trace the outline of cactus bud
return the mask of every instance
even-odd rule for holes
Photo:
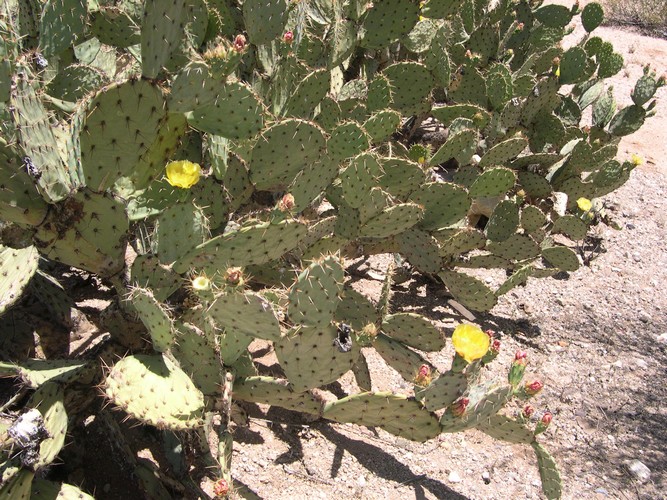
[[[667,75],[662,75],[657,81],[657,85],[660,87],[664,86],[667,82]]]
[[[244,280],[243,277],[243,272],[242,268],[238,267],[229,267],[225,272],[224,276],[225,282],[229,285],[235,286],[242,285]]]
[[[281,199],[278,204],[278,210],[284,213],[290,213],[295,205],[295,199],[293,195],[287,192]]]
[[[516,28],[516,31],[519,32],[523,31],[525,24],[522,22],[518,23],[518,24]]]
[[[543,389],[544,385],[540,380],[534,380],[534,381],[526,384],[524,389],[526,394],[530,396],[533,396],[540,392]]]
[[[294,35],[292,31],[286,31],[283,36],[283,41],[288,45],[292,43],[294,38]]]
[[[431,367],[423,363],[420,367],[418,372],[414,380],[415,384],[422,387],[428,386],[431,382],[432,378]]]
[[[233,47],[236,52],[241,52],[245,49],[246,43],[246,39],[244,35],[240,34],[235,37],[235,39],[233,43]]]
[[[379,333],[377,325],[374,323],[367,323],[361,330],[357,335],[357,343],[362,347],[367,347],[371,345]]]
[[[525,372],[527,361],[527,352],[518,350],[515,355],[515,358],[511,366],[508,376],[509,383],[516,389],[520,383],[523,378]]]
[[[525,419],[530,419],[533,414],[534,414],[535,410],[531,405],[526,405],[522,410],[521,416]]]
[[[223,478],[218,479],[215,483],[213,491],[216,497],[223,498],[227,497],[229,493],[230,488],[228,482]]]
[[[449,408],[452,415],[457,417],[461,417],[464,414],[469,403],[469,398],[463,397],[454,402]]]
[[[544,432],[548,428],[552,421],[553,417],[551,413],[547,411],[542,416],[540,420],[537,424],[534,434],[536,435]]]

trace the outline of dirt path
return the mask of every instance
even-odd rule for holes
[[[491,314],[478,319],[484,325],[503,332],[503,351],[494,365],[501,377],[517,348],[530,352],[529,374],[543,377],[547,385],[534,404],[550,410],[556,416],[544,439],[561,466],[565,499],[667,498],[667,377],[664,369],[667,364],[667,252],[663,249],[667,234],[667,92],[662,88],[656,116],[652,117],[643,131],[622,142],[621,157],[639,154],[647,161],[621,190],[608,197],[610,212],[623,229],[619,231],[606,228],[602,231],[607,251],[567,280],[535,280],[505,296]],[[271,410],[269,414],[251,413],[250,426],[235,435],[233,475],[249,487],[242,490],[267,499],[322,498],[407,499],[411,498],[476,499],[541,498],[540,483],[532,452],[524,447],[498,443],[476,431],[442,437],[422,445],[364,428],[320,422],[310,423],[285,412]],[[663,71],[667,68],[667,42],[605,27],[598,35],[612,42],[625,57],[626,67],[612,82],[620,105],[630,101],[629,91],[647,62]],[[424,286],[396,291],[395,306],[407,295],[414,307],[439,322],[454,313],[443,307],[441,299]],[[407,390],[389,370],[378,372],[382,363],[370,361],[372,371],[383,384],[376,389]],[[652,472],[649,480],[641,483],[626,469],[625,462],[639,459]],[[451,345],[442,358],[431,356],[431,362],[447,367]],[[376,291],[380,283],[370,282],[365,285],[369,293]]]

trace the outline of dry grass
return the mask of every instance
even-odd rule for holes
[[[667,0],[603,0],[603,4],[607,21],[611,24],[617,24],[635,26],[644,31],[667,39]]]

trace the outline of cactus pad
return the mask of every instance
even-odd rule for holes
[[[469,275],[452,271],[443,271],[438,274],[456,300],[460,302],[465,306],[475,311],[487,311],[493,308],[497,302],[497,298],[491,290],[479,280]]]
[[[430,107],[430,103],[427,99],[434,84],[433,77],[429,71],[424,65],[413,62],[400,62],[392,65],[386,68],[383,73],[388,79],[391,85],[393,100],[390,107],[404,114],[419,114],[427,111]]]
[[[270,302],[265,298],[252,292],[224,294],[217,297],[206,313],[214,320],[217,327],[239,334],[275,341],[280,339],[281,332],[277,317]]]
[[[470,207],[471,201],[466,190],[454,184],[448,183],[430,183],[425,185],[419,190],[414,192],[410,197],[412,201],[424,207],[424,216],[419,226],[427,230],[434,230],[452,225],[465,217]]]
[[[362,28],[363,32],[362,45],[368,48],[375,49],[380,49],[390,45],[390,43],[406,35],[410,32],[417,22],[419,17],[419,6],[415,3],[408,0],[384,0],[374,4],[368,11],[362,22]]]
[[[538,257],[540,254],[539,246],[529,236],[521,234],[514,234],[503,241],[494,241],[489,243],[486,248],[494,254],[503,258],[513,261],[521,261]]]
[[[422,403],[427,410],[434,411],[447,407],[464,394],[465,390],[467,389],[468,383],[466,376],[462,373],[449,371],[442,374],[422,390],[417,391],[415,395],[416,399]]]
[[[237,379],[234,384],[233,397],[239,400],[282,407],[293,411],[297,411],[315,415],[321,415],[323,404],[319,399],[309,392],[295,392],[286,380],[277,379],[270,377],[255,376],[242,379]]]
[[[197,387],[205,396],[215,396],[221,392],[222,376],[222,365],[214,349],[196,329],[188,325],[181,324],[177,326],[177,331],[172,348],[172,352],[183,371],[187,373]]]
[[[562,494],[561,477],[555,461],[553,458],[541,444],[533,441],[532,446],[535,452],[538,462],[538,466],[543,490],[547,499],[552,500],[560,499]]]
[[[493,241],[503,241],[507,239],[515,232],[518,227],[520,222],[519,209],[516,203],[510,200],[503,200],[495,207],[486,227],[487,238]]]
[[[368,134],[359,125],[354,122],[347,122],[339,125],[331,131],[331,135],[327,143],[327,150],[332,159],[339,161],[349,158],[368,150],[370,141]]]
[[[375,339],[373,346],[386,362],[390,366],[400,374],[405,380],[412,381],[417,376],[422,365],[426,365],[431,368],[431,372],[435,371],[434,367],[418,353],[407,347],[403,343],[383,334],[379,334]]]
[[[30,246],[23,249],[16,249],[0,246],[0,272],[2,276],[2,280],[0,280],[0,314],[4,313],[13,304],[20,299],[25,288],[37,269],[39,261],[39,255],[35,246]]]
[[[338,422],[355,424],[372,427],[379,427],[392,434],[417,442],[424,442],[437,436],[440,432],[435,415],[423,409],[415,399],[387,392],[373,392],[353,395],[327,404],[324,409],[323,417]]]
[[[357,343],[352,340],[352,344],[348,349],[335,342],[339,340],[339,328],[333,325],[328,325],[321,327],[298,327],[294,328],[278,342],[274,344],[277,357],[288,379],[296,391],[303,391],[333,382],[350,369],[356,362],[360,354],[360,349]]]
[[[314,262],[299,275],[289,294],[288,316],[293,323],[322,328],[331,322],[340,300],[344,278],[344,271],[340,259],[330,256]]]
[[[105,391],[108,398],[117,406],[139,421],[155,426],[160,429],[185,430],[200,426],[204,407],[203,395],[195,386],[188,376],[170,360],[162,356],[136,355],[123,358],[114,365],[107,377]]]
[[[497,414],[490,417],[489,421],[483,421],[478,424],[476,428],[496,439],[512,443],[521,444],[531,444],[535,439],[533,431],[524,425],[503,415]]]
[[[279,37],[283,34],[287,20],[288,10],[286,0],[249,0],[243,3],[243,16],[248,34],[249,42],[255,45],[259,45],[266,44]]]
[[[570,272],[574,272],[581,266],[578,258],[574,251],[567,247],[563,246],[546,247],[542,249],[542,255],[546,261],[555,267],[563,271]]]
[[[157,301],[150,290],[138,288],[133,290],[128,300],[132,303],[140,318],[146,327],[151,337],[153,348],[158,352],[164,352],[172,345],[174,338],[172,319],[161,303]]]
[[[509,169],[501,167],[497,167],[485,171],[474,181],[470,187],[469,194],[472,197],[487,197],[498,196],[506,192],[512,188],[516,180],[515,173]]]

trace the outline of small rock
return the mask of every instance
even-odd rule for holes
[[[617,368],[621,368],[623,367],[623,363],[622,360],[618,360],[610,365],[614,366],[613,367]]]
[[[365,487],[366,483],[366,480],[364,476],[362,475],[358,478],[357,483],[357,485],[361,488]]]
[[[489,484],[491,481],[490,473],[487,471],[483,471],[482,476],[482,478],[485,484]]]
[[[531,484],[535,487],[540,487],[541,485],[541,484],[540,480],[534,479],[536,480],[533,480]]]
[[[614,272],[619,272],[622,270],[619,268],[615,267],[611,267],[611,271]]]
[[[640,254],[638,253],[633,253],[632,256],[633,260],[638,263],[642,261]]]
[[[451,483],[458,483],[462,482],[462,480],[460,476],[457,472],[453,471],[449,474],[448,479],[448,481]]]
[[[632,223],[626,223],[626,227],[627,229],[632,230],[636,229],[636,225]]]
[[[647,323],[651,322],[652,319],[650,315],[644,311],[640,311],[639,315],[638,316],[641,322],[642,321],[643,323]]]
[[[641,359],[637,359],[635,362],[637,366],[638,367],[642,369],[646,369],[648,368],[648,364],[645,360]]]
[[[600,487],[595,490],[595,493],[605,496],[608,496],[608,490],[607,490],[604,488]]]
[[[565,303],[562,298],[558,297],[560,298],[556,298],[555,302],[559,305],[562,306],[566,305],[565,304]]]
[[[650,479],[651,473],[650,469],[646,465],[640,461],[635,459],[635,460],[625,462],[627,468],[633,477],[641,483],[645,483]]]
[[[663,333],[657,336],[657,341],[661,343],[667,344],[667,333]]]

